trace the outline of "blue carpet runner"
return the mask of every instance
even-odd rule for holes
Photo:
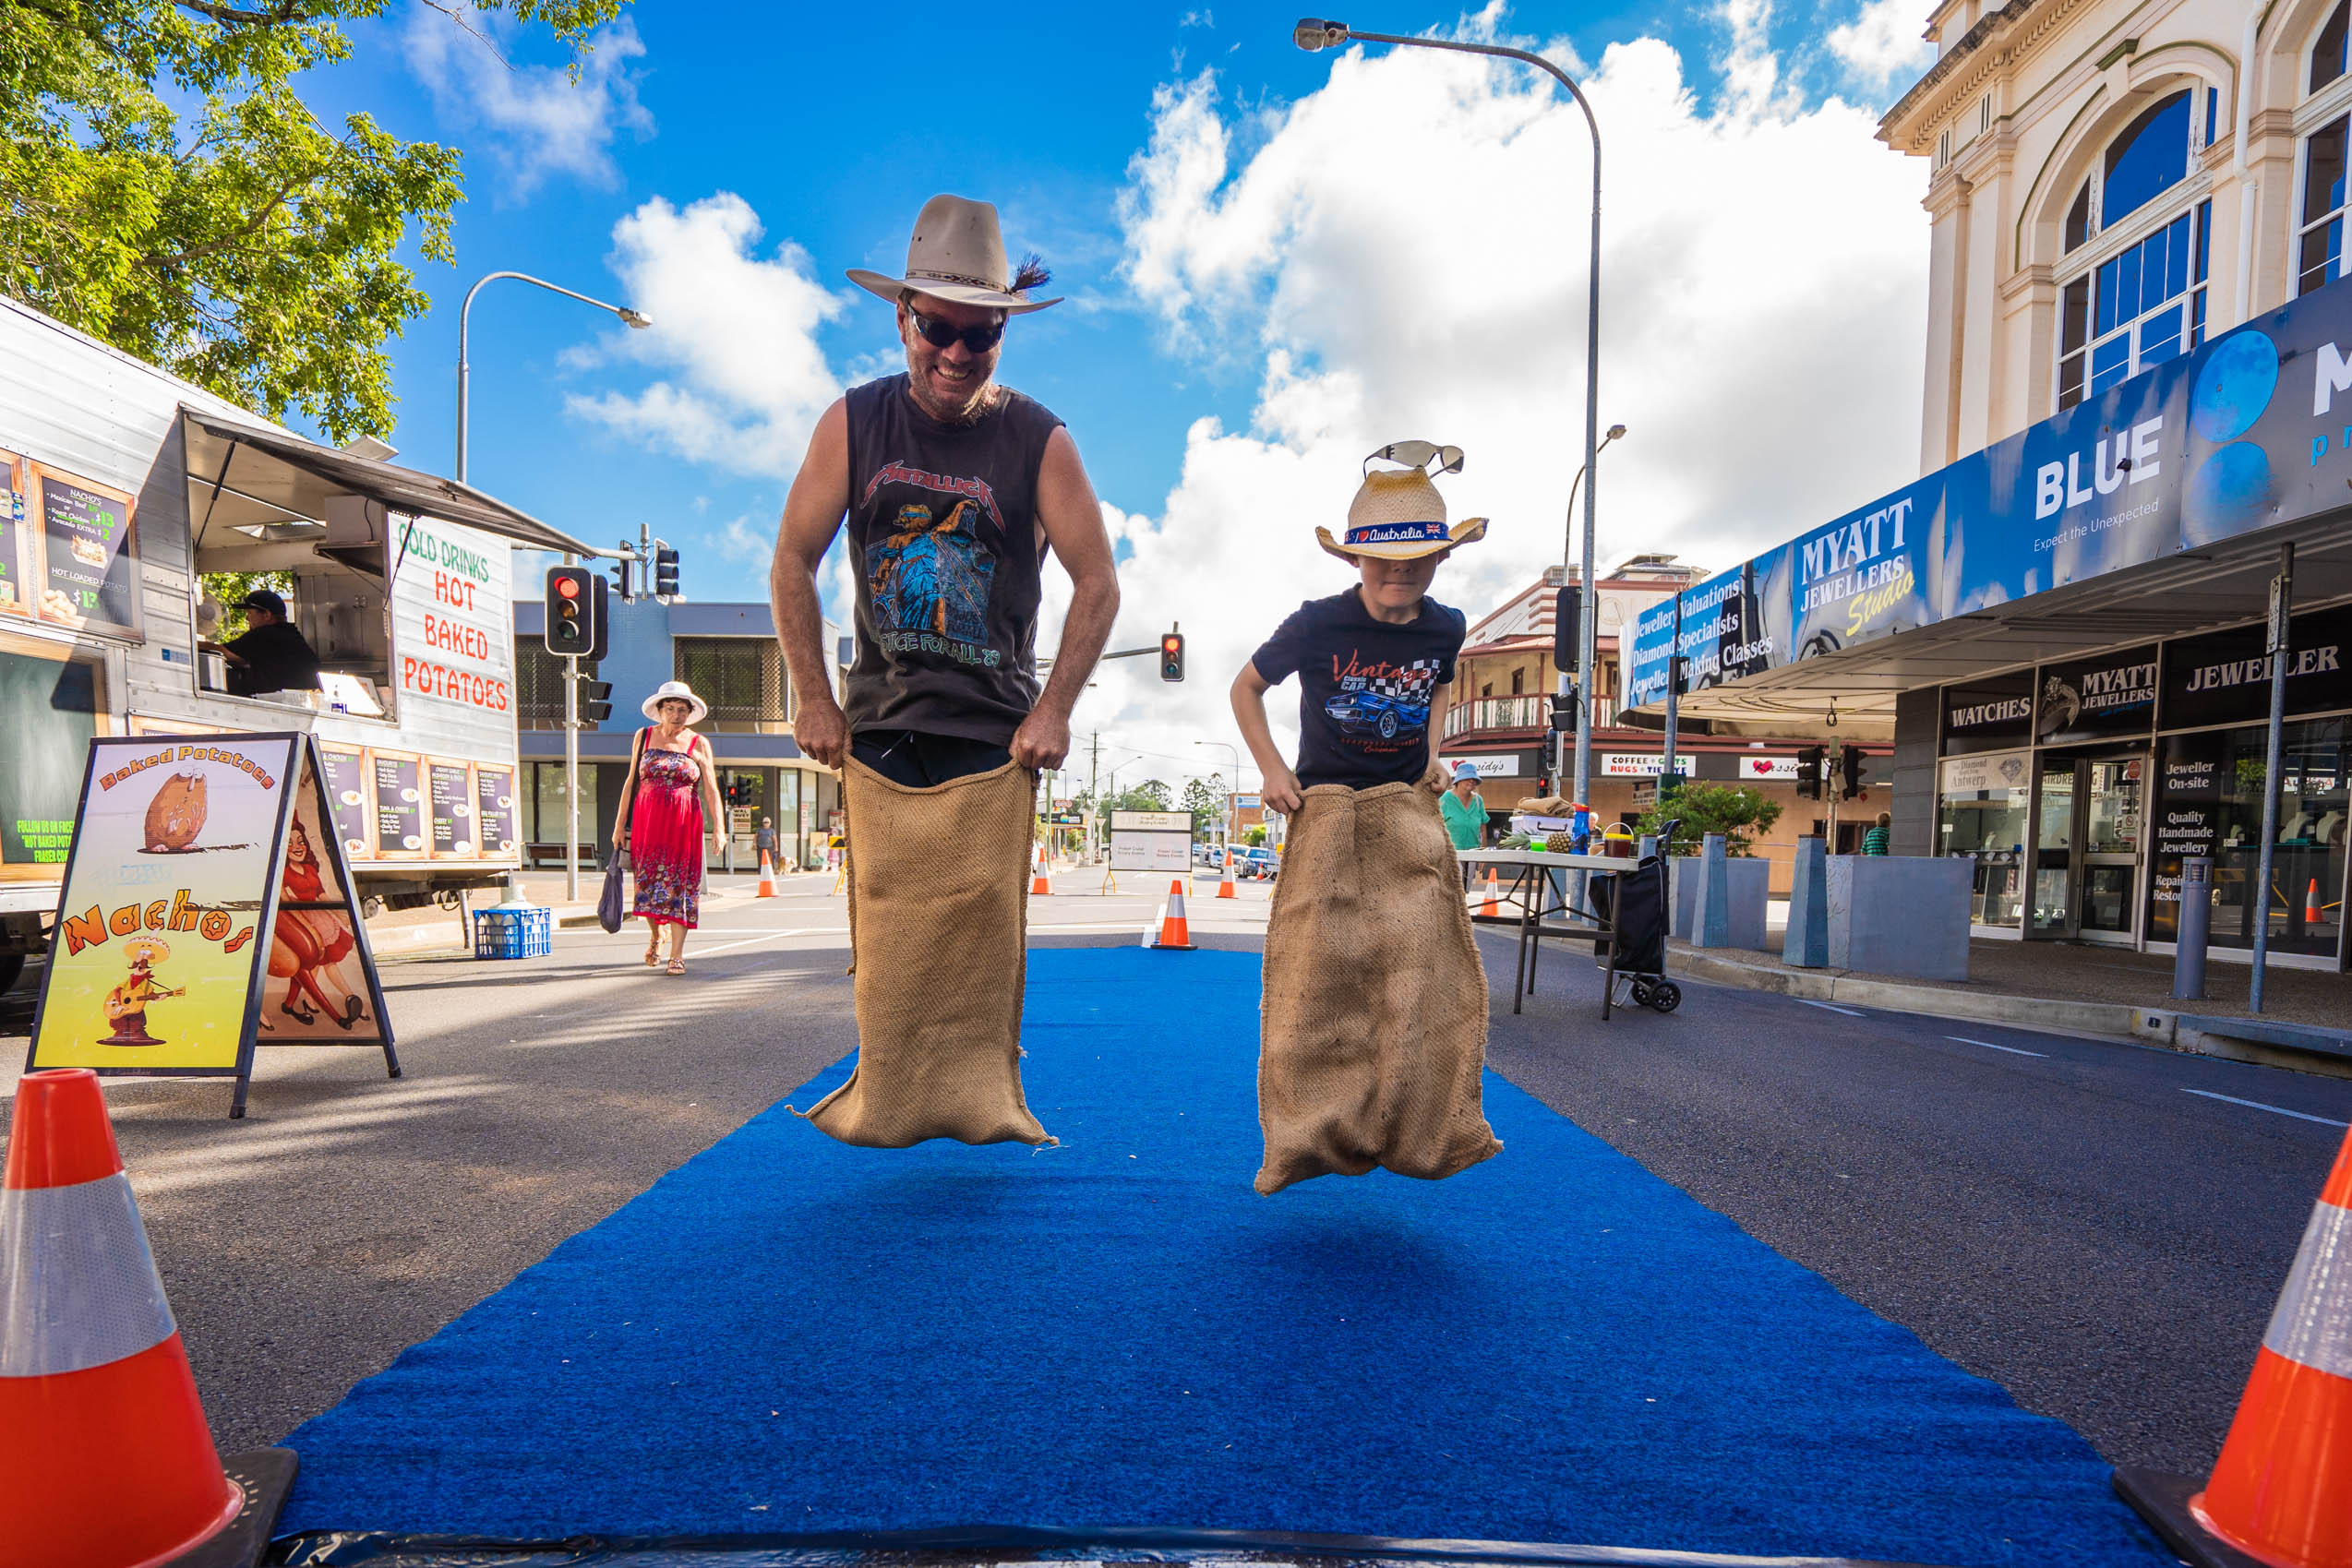
[[[1450,1181],[1323,1178],[1268,1199],[1254,1195],[1259,962],[1252,954],[1110,949],[1031,952],[1025,1066],[1032,1106],[1063,1147],[848,1149],[774,1107],[587,1230],[291,1436],[304,1465],[282,1532],[346,1528],[519,1538],[909,1529],[964,1525],[1157,1526],[1865,1557],[1961,1564],[2146,1564],[2166,1561],[2108,1489],[2108,1469],[2070,1428],[2032,1414],[1490,1072],[1486,1105],[1505,1153]],[[846,1073],[842,1062],[794,1097],[804,1107]]]

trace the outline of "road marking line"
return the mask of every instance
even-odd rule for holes
[[[1962,1036],[1947,1035],[1950,1040],[2000,1051],[2030,1057],[2044,1058],[2046,1054]]]
[[[2351,1122],[2309,1114],[2262,1103],[2198,1089],[2187,1089],[2182,1092],[2199,1096],[2266,1111],[2303,1120],[2336,1127],[2352,1127]]]
[[[1857,1011],[1820,1001],[1805,999],[1797,999],[1804,1004],[1854,1017],[1863,1017],[1866,1014]]]

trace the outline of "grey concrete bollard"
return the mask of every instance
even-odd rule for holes
[[[1797,841],[1782,954],[1784,964],[1794,966],[1816,968],[1827,966],[1829,952],[1829,920],[1826,840],[1818,835],[1806,835]]]
[[[1731,925],[1727,844],[1724,835],[1710,833],[1704,837],[1698,868],[1698,888],[1690,940],[1695,947],[1714,948],[1729,947]]]
[[[1969,910],[1973,867],[1966,857],[1828,856],[1829,967],[1911,977],[1962,980],[1968,978]]]
[[[2203,999],[2213,885],[2211,858],[2206,856],[2185,856],[2178,887],[2178,904],[2175,978],[2172,994],[2175,999]]]

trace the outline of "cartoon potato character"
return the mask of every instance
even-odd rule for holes
[[[201,772],[174,773],[162,783],[148,808],[144,822],[145,850],[149,853],[178,852],[186,849],[200,833],[208,815],[208,784]]]

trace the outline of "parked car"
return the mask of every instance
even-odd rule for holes
[[[1345,731],[1356,733],[1375,732],[1384,739],[1394,738],[1399,732],[1424,729],[1428,720],[1427,704],[1415,704],[1374,690],[1344,691],[1326,700],[1326,712]]]
[[[1234,851],[1237,877],[1244,879],[1274,880],[1278,876],[1279,857],[1277,852],[1259,846],[1237,846]]]

